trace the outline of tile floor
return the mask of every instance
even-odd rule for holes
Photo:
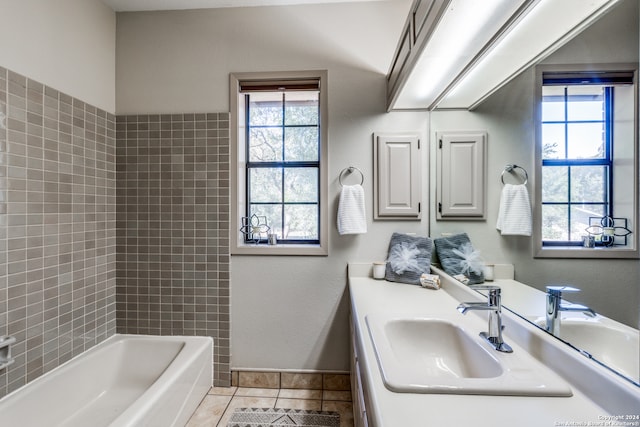
[[[341,427],[353,427],[353,418],[351,398],[349,387],[348,375],[321,378],[317,382],[317,377],[309,376],[300,378],[297,374],[294,378],[283,373],[281,379],[279,373],[276,380],[270,377],[266,388],[254,386],[265,384],[264,381],[257,381],[252,378],[243,378],[241,373],[240,379],[231,387],[213,387],[201,403],[187,425],[187,427],[226,427],[229,419],[236,408],[243,407],[281,408],[333,411],[340,413]]]

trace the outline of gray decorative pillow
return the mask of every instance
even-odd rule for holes
[[[385,274],[385,279],[389,281],[412,284],[420,284],[420,276],[424,273],[430,273],[430,269],[431,255],[433,243],[431,239],[427,237],[420,237],[399,233],[393,233],[389,245],[386,269]]]
[[[444,271],[451,276],[462,274],[469,278],[469,284],[484,283],[483,264],[478,253],[474,250],[469,238],[465,232],[460,234],[434,239],[437,256]]]

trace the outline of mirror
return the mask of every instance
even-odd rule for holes
[[[439,221],[431,214],[431,234],[466,232],[487,263],[514,264],[518,283],[525,283],[531,295],[524,291],[514,298],[503,286],[503,306],[541,327],[545,327],[546,297],[546,285],[561,284],[580,288],[580,292],[562,295],[567,301],[583,304],[638,338],[640,288],[640,262],[636,259],[604,258],[541,258],[536,256],[533,246],[533,237],[517,236],[501,236],[495,227],[501,188],[500,176],[506,164],[516,164],[524,167],[533,176],[536,169],[534,156],[536,136],[534,89],[536,80],[535,67],[530,67],[488,98],[473,111],[457,110],[435,110],[430,113],[430,137],[433,142],[436,132],[451,130],[482,130],[488,132],[487,197],[487,221]],[[563,64],[602,64],[637,63],[639,53],[638,0],[623,0],[604,16],[571,41],[541,62],[546,65]],[[617,338],[624,339],[613,327],[596,327],[588,331],[580,331],[570,335],[568,327],[562,340],[589,354],[604,354],[599,350],[612,348],[619,353],[624,353]],[[640,375],[619,369],[618,373],[640,386]],[[589,317],[576,311],[576,330],[586,325]],[[435,201],[435,177],[431,176],[431,195]],[[607,365],[606,357],[600,355],[596,362]],[[528,189],[532,197],[535,183],[531,179]],[[632,224],[633,233],[640,233],[639,224]],[[631,172],[626,178],[631,184],[635,178]],[[530,310],[535,298],[536,311]],[[636,354],[639,346],[631,342]],[[437,148],[432,146],[432,159]],[[630,183],[627,191],[634,191]],[[635,365],[640,364],[636,356]]]
[[[515,281],[498,281],[497,285],[501,286],[504,308],[549,333],[579,351],[585,356],[615,372],[640,387],[640,351],[638,330],[597,313],[585,305],[571,302],[578,300],[580,289],[563,285],[549,285],[545,292]]]

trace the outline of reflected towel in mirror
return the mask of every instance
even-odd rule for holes
[[[515,185],[511,184],[505,184],[502,191],[496,228],[501,231],[501,235],[518,235],[531,236],[532,228],[532,221],[531,208],[529,196],[526,186],[522,184]]]

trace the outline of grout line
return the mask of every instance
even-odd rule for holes
[[[216,424],[216,427],[224,427],[226,426],[221,426],[220,424],[225,417],[226,414],[237,391],[237,386],[236,389],[230,397],[230,398],[225,407],[225,408]]]

